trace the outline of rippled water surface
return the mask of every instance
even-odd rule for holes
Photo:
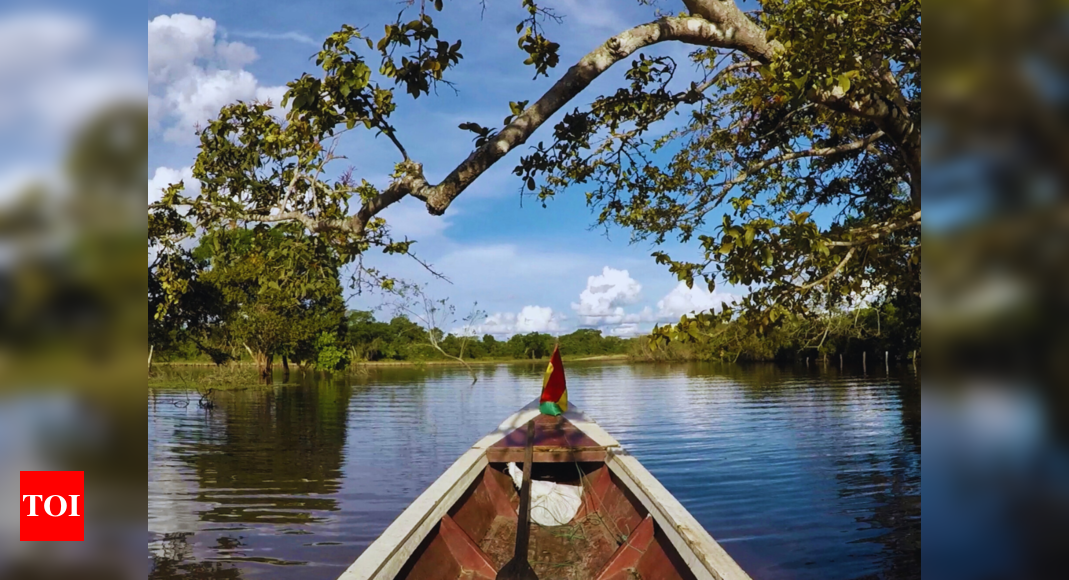
[[[217,394],[211,411],[198,408],[196,393],[155,389],[148,398],[149,505],[148,542],[153,578],[336,578],[406,506],[478,438],[539,394],[543,364],[479,367],[475,386],[462,368],[442,367],[376,369],[365,379],[282,385]],[[854,374],[822,369],[786,369],[768,366],[579,364],[567,365],[569,400],[590,415],[637,457],[755,579],[920,578],[920,386],[911,372]]]

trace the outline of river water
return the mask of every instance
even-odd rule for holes
[[[148,397],[148,545],[153,577],[335,579],[401,511],[475,441],[539,393],[544,364],[477,367],[477,384],[461,367],[380,368],[359,379],[308,381],[216,394],[210,411],[197,406],[197,393],[153,388]],[[650,365],[568,363],[569,401],[591,416],[649,469],[754,579],[920,578],[921,514],[921,387],[911,369],[841,372],[837,369],[705,364]]]

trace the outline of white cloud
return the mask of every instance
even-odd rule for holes
[[[192,142],[196,125],[203,125],[216,115],[221,107],[237,101],[270,101],[277,106],[286,90],[285,86],[263,86],[254,75],[243,68],[258,58],[255,48],[239,42],[230,42],[217,38],[219,34],[215,20],[186,14],[160,15],[148,22],[148,68],[150,84],[150,125],[158,129],[167,119],[172,121],[164,130],[164,140],[176,142]]]
[[[499,312],[488,316],[478,324],[454,329],[454,333],[460,335],[474,335],[478,336],[489,334],[504,338],[517,334],[525,334],[533,332],[559,334],[562,328],[561,323],[563,316],[554,312],[552,308],[534,305],[527,305],[522,308],[519,313],[505,312]]]
[[[639,324],[635,323],[624,323],[610,329],[607,334],[624,338],[629,338],[646,334],[649,331],[645,331],[640,328]]]
[[[683,315],[710,311],[720,311],[722,302],[731,303],[737,300],[736,296],[730,293],[710,292],[706,288],[696,284],[693,288],[688,288],[684,281],[680,283],[657,303],[657,319],[665,322],[677,320]]]
[[[674,286],[658,300],[642,298],[643,286],[627,270],[601,266],[601,273],[586,277],[587,283],[575,303],[560,293],[567,285],[559,281],[578,278],[595,266],[590,256],[564,253],[546,253],[542,250],[511,245],[474,245],[460,247],[431,262],[435,269],[450,277],[453,284],[434,286],[464,309],[474,301],[491,313],[473,327],[454,326],[453,334],[488,334],[506,338],[518,333],[543,332],[559,335],[572,332],[578,328],[595,328],[607,336],[633,337],[647,334],[654,325],[677,322],[681,315],[720,309],[721,302],[735,302],[737,297],[727,292],[710,292],[703,287],[688,288],[682,283]],[[423,249],[456,244],[443,237]],[[558,305],[562,303],[570,305],[570,312],[562,312]],[[412,277],[410,272],[397,272],[394,263],[395,275]],[[654,276],[655,270],[642,275]],[[414,204],[414,209],[423,209],[419,204]]]
[[[148,69],[150,82],[163,83],[188,76],[198,60],[213,58],[215,51],[216,22],[209,18],[200,18],[186,14],[168,15],[161,15],[148,22]]]
[[[554,332],[560,330],[559,317],[555,316],[552,308],[537,306],[525,306],[517,316],[516,321],[516,331],[520,333],[541,332]]]
[[[194,197],[200,193],[201,183],[193,177],[191,167],[185,167],[176,169],[162,166],[157,168],[147,183],[147,204],[162,200],[163,191],[169,186],[182,180],[184,187],[184,196]],[[198,242],[201,229],[196,236],[190,237],[182,241],[181,245],[187,249],[193,249]],[[158,249],[151,244],[148,248],[148,261],[150,265],[155,259]],[[178,211],[182,212],[186,211],[180,206]]]
[[[193,178],[191,167],[185,167],[178,169],[166,167],[158,167],[155,171],[152,178],[148,180],[148,203],[152,203],[158,201],[162,198],[163,190],[172,184],[182,181],[185,187],[185,195],[192,197],[197,195],[200,190],[200,182]]]
[[[588,277],[586,288],[581,292],[578,303],[572,303],[571,306],[580,317],[581,325],[600,326],[621,323],[625,317],[624,306],[636,303],[641,297],[642,286],[630,276],[627,270],[618,270],[605,265],[601,274]]]
[[[216,44],[216,53],[223,63],[224,62],[229,69],[240,69],[258,59],[258,55],[254,48],[239,42],[223,42],[221,41]]]
[[[148,128],[150,132],[158,130],[164,113],[164,103],[162,98],[149,94],[147,100],[147,106]]]

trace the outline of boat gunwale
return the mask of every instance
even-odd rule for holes
[[[505,420],[492,432],[482,438],[463,454],[405,509],[340,576],[338,580],[392,579],[401,570],[433,528],[463,495],[489,464],[486,454],[487,449],[540,414],[539,399],[535,399]],[[702,579],[727,580],[751,580],[749,576],[674,496],[635,458],[620,446],[619,442],[573,405],[563,416],[606,450],[604,465],[631,491],[666,535],[673,547],[693,574]]]
[[[340,576],[338,580],[368,580],[378,578],[391,578],[399,572],[439,520],[467,490],[489,462],[486,457],[486,449],[538,415],[539,398],[507,417],[493,432],[483,437],[464,453],[406,508],[364,551]],[[564,415],[578,425],[596,425],[577,410],[570,410]],[[595,431],[599,435],[589,434],[595,441],[609,443],[618,447],[618,442],[598,427]],[[463,471],[457,468],[465,464]]]
[[[624,450],[620,449],[607,455],[605,465],[643,505],[665,534],[676,551],[690,569],[699,579],[730,580],[751,580],[751,578],[695,518],[639,461]]]
[[[468,450],[411,503],[364,551],[340,576],[337,580],[368,580],[378,578],[393,578],[404,566],[433,528],[462,496],[488,464],[483,450],[473,448]]]

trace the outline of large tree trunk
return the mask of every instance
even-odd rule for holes
[[[288,358],[286,355],[282,355],[283,375],[283,381],[285,382],[289,380],[290,372],[290,368]]]

